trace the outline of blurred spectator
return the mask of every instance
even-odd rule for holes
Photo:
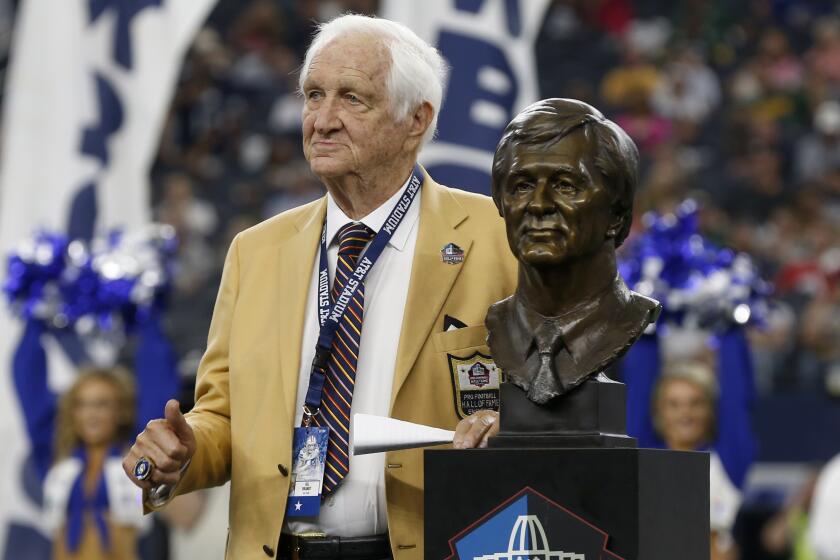
[[[269,170],[266,177],[267,182],[273,191],[266,200],[262,210],[262,218],[268,218],[284,211],[312,201],[320,197],[324,194],[323,188],[311,172],[308,164],[303,160],[283,166],[278,166]]]
[[[648,101],[662,79],[662,73],[640,50],[632,45],[628,39],[623,55],[622,63],[608,72],[603,78],[601,85],[601,95],[604,101],[614,108],[626,108],[630,105],[636,105]]]
[[[195,197],[193,180],[186,173],[174,172],[165,175],[161,181],[162,198],[154,210],[156,220],[174,226],[178,236],[178,247],[173,264],[174,288],[170,301],[170,308],[166,316],[166,327],[179,359],[179,370],[183,377],[194,376],[192,355],[203,351],[206,341],[206,327],[211,317],[222,260],[212,242],[219,227],[219,215],[213,204]]]
[[[765,31],[760,41],[757,59],[762,82],[770,91],[796,92],[803,85],[803,66],[799,59],[791,50],[787,35],[781,30],[777,28]]]
[[[801,358],[805,362],[800,364],[803,374],[827,384],[826,389],[836,396],[840,396],[840,383],[837,377],[840,366],[840,290],[836,284],[837,268],[834,272],[835,279],[834,286],[828,287],[810,301],[802,314],[802,322],[801,337],[805,352]],[[840,248],[834,248],[829,258],[837,259]],[[835,267],[839,264],[834,262],[831,266]]]
[[[717,75],[705,64],[696,49],[684,47],[677,51],[672,60],[666,65],[663,79],[653,94],[653,104],[658,113],[670,119],[691,124],[695,126],[702,124],[721,101],[720,85]]]
[[[724,210],[737,221],[746,222],[751,225],[762,223],[768,220],[774,209],[789,202],[791,198],[790,188],[783,178],[783,155],[771,147],[755,146],[743,160],[738,163],[739,167],[731,179],[726,191],[722,193],[720,203]],[[749,251],[749,246],[743,248]]]
[[[838,531],[837,523],[840,518],[840,456],[837,456],[828,463],[820,475],[815,488],[810,514],[810,525],[808,531],[812,548],[815,552],[818,560],[840,560],[840,531]]]
[[[797,181],[805,181],[816,179],[824,175],[831,170],[840,168],[840,103],[832,100],[821,103],[817,108],[813,121],[814,132],[805,135],[798,141],[795,164]]]
[[[157,221],[171,225],[175,228],[179,241],[176,265],[175,285],[179,295],[197,290],[201,283],[207,280],[215,265],[212,258],[208,239],[214,232],[218,224],[218,218],[215,208],[207,202],[194,196],[192,180],[185,174],[173,173],[163,179],[163,199],[155,210]]]
[[[663,85],[663,73],[652,60],[662,50],[670,32],[670,25],[661,20],[635,20],[628,27],[622,38],[622,63],[608,72],[603,78],[600,89],[603,100],[616,111],[614,120],[628,133],[638,146],[641,152],[651,155],[672,137],[672,125],[670,119],[655,111],[653,105],[654,93]]]
[[[217,217],[215,208],[210,204],[194,196],[192,180],[184,174],[171,174],[164,179],[163,193],[163,200],[156,210],[158,221],[172,225],[181,239],[196,235],[202,237],[206,237],[213,233],[217,225]]]
[[[838,94],[840,86],[840,20],[836,18],[827,18],[816,22],[814,26],[814,45],[804,56],[813,79],[826,89],[829,94]]]
[[[44,350],[26,343],[15,359],[29,367],[14,367],[13,377],[31,444],[37,473],[44,486],[45,504],[43,515],[53,540],[53,558],[59,560],[133,560],[137,558],[139,534],[148,530],[152,522],[138,508],[140,493],[122,471],[122,456],[134,436],[173,395],[168,393],[173,384],[173,371],[165,367],[153,367],[155,377],[138,384],[139,390],[135,401],[135,382],[120,368],[92,368],[81,371],[68,391],[58,397],[48,386],[46,365],[39,355]],[[40,338],[42,326],[31,322],[27,327],[27,336]]]
[[[706,449],[716,437],[715,431],[727,428],[717,425],[715,410],[718,397],[718,387],[712,371],[701,362],[678,361],[667,366],[654,391],[652,404],[654,417],[654,424],[669,449],[684,451]],[[717,453],[712,450],[710,460],[710,504],[711,556],[712,560],[736,559],[737,555],[731,533],[741,501],[741,493],[729,478]]]
[[[278,5],[270,0],[251,0],[244,8],[231,27],[229,35],[230,42],[233,48],[240,52],[264,52],[281,42],[283,27]]]
[[[755,372],[756,387],[761,394],[771,393],[775,387],[781,385],[788,369],[790,353],[795,349],[795,338],[796,316],[790,306],[782,302],[777,302],[768,312],[762,327],[749,329],[747,334],[749,338]]]
[[[641,153],[650,156],[654,154],[656,150],[668,142],[672,136],[673,128],[670,120],[654,112],[651,103],[651,93],[642,88],[626,90],[624,104],[626,110],[617,114],[615,121],[624,129],[637,145]]]
[[[783,508],[766,523],[761,532],[761,544],[765,551],[777,557],[784,557],[793,560],[819,560],[814,554],[808,533],[809,521],[809,512],[811,508],[817,476],[816,471],[807,480],[804,485],[793,493]]]
[[[589,20],[594,23],[607,34],[619,37],[625,33],[633,18],[634,12],[633,2],[629,0],[602,0],[600,1],[583,3]]]
[[[645,176],[636,203],[634,215],[639,219],[645,212],[652,211],[660,215],[665,215],[674,212],[679,204],[685,200],[690,186],[690,180],[684,166],[680,164],[679,157],[673,152],[667,153],[663,150],[654,161]]]
[[[800,95],[804,80],[803,67],[799,57],[791,51],[787,36],[781,29],[770,29],[762,34],[756,54],[744,62],[734,75],[731,82],[731,92],[736,102],[745,108],[755,117],[768,120],[799,119],[803,111],[803,99]]]

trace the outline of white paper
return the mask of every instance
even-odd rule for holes
[[[385,417],[365,414],[353,414],[353,437],[352,446],[354,455],[360,455],[452,443],[455,432]]]

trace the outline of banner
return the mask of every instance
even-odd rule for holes
[[[184,53],[211,8],[214,0],[25,0],[20,3],[11,54],[3,118],[2,160],[0,164],[0,248],[5,276],[5,256],[39,228],[64,232],[84,240],[116,227],[133,230],[150,222],[149,172]],[[48,540],[40,524],[40,487],[24,466],[30,450],[11,376],[12,355],[21,338],[22,325],[11,316],[4,301],[0,308],[0,440],[4,443],[0,471],[0,559],[49,558]],[[67,387],[74,367],[72,353],[54,337],[44,337],[49,362],[50,382],[56,392]]]
[[[534,47],[548,4],[548,0],[426,0],[420,3],[401,0],[384,0],[381,12],[382,17],[403,23],[425,40],[437,47],[450,66],[436,138],[423,149],[419,160],[437,181],[447,185],[485,194],[490,194],[490,173],[494,151],[506,125],[519,111],[539,98]]]

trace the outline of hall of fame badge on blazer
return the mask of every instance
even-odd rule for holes
[[[447,354],[453,387],[454,400],[456,411],[459,417],[463,418],[479,410],[484,410],[488,409],[498,411],[500,401],[499,390],[502,379],[502,372],[491,357],[476,351],[471,355],[464,357]]]

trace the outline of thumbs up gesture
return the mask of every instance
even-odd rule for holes
[[[182,468],[195,453],[196,443],[193,431],[180,411],[180,406],[177,400],[171,399],[166,404],[164,418],[150,421],[136,439],[135,443],[123,460],[123,468],[131,480],[139,487],[147,489],[163,484],[174,486],[181,478]]]

